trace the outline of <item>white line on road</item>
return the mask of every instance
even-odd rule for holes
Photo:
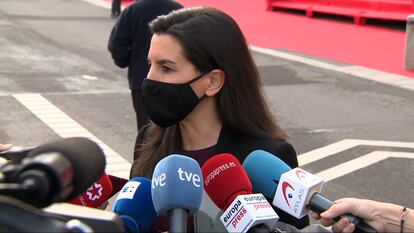
[[[125,159],[96,137],[90,132],[46,99],[41,94],[16,94],[12,96],[28,109],[61,137],[63,138],[72,137],[85,137],[94,141],[102,148],[105,153],[107,162],[106,171],[109,174],[128,179],[131,164]]]
[[[400,148],[410,148],[414,149],[414,143],[408,142],[389,141],[371,140],[346,139],[320,148],[298,155],[299,166],[302,166],[330,156],[349,149],[361,145],[370,146],[395,147]]]
[[[403,158],[414,159],[414,153],[403,152],[387,151],[375,151],[370,153],[352,160],[346,162],[336,166],[327,169],[315,174],[317,176],[322,178],[326,182],[327,182],[353,172],[360,169],[364,168],[389,158]]]
[[[398,87],[403,88],[407,90],[414,91],[414,79],[409,77],[404,76],[385,72],[364,67],[358,66],[340,66],[316,60],[311,58],[307,58],[297,55],[287,53],[270,49],[262,48],[255,46],[251,45],[250,47],[252,51],[253,51],[268,55],[306,64],[312,66],[328,70],[330,70],[365,79],[389,85]]]

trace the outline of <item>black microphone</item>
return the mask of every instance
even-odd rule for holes
[[[8,197],[4,196],[0,196],[0,232],[20,232],[24,233],[29,232],[69,232],[66,222],[59,219],[53,218],[48,215],[46,215],[41,211],[18,200]]]
[[[101,148],[93,141],[85,138],[77,137],[58,140],[42,145],[32,150],[24,160],[19,164],[10,164],[0,169],[0,172],[7,175],[0,186],[0,194],[14,197],[34,206],[42,208],[47,206],[55,202],[68,201],[78,196],[94,183],[103,174],[106,163],[105,156]]]

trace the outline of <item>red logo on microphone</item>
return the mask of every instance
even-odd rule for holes
[[[95,201],[101,198],[103,193],[103,189],[102,185],[96,182],[87,190],[86,194],[89,200],[94,201]]]
[[[291,208],[288,198],[292,198],[292,194],[288,194],[287,192],[287,188],[289,188],[293,190],[295,190],[290,183],[289,183],[285,181],[282,184],[282,189],[283,195],[287,204],[288,204],[289,208]]]
[[[295,172],[296,174],[299,179],[299,180],[306,181],[304,180],[308,178],[308,176],[303,170],[299,169],[298,168]]]

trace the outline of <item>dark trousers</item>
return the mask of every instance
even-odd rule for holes
[[[112,16],[116,16],[116,17],[120,15],[121,11],[121,0],[112,0],[111,12]]]
[[[139,137],[138,133],[143,126],[149,123],[149,118],[146,112],[145,111],[141,96],[139,90],[131,90],[132,101],[134,109],[136,114],[137,126],[137,135],[135,143],[134,152],[134,157],[132,158],[137,158],[136,152],[139,144],[141,143],[139,139]]]

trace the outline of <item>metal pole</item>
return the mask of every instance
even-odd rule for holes
[[[414,70],[414,13],[413,15],[409,15],[407,18],[406,31],[406,35],[405,54],[405,69],[410,70]]]
[[[188,213],[186,209],[180,208],[176,208],[169,211],[168,212],[170,218],[169,231],[171,233],[180,233],[187,232],[187,221]]]

